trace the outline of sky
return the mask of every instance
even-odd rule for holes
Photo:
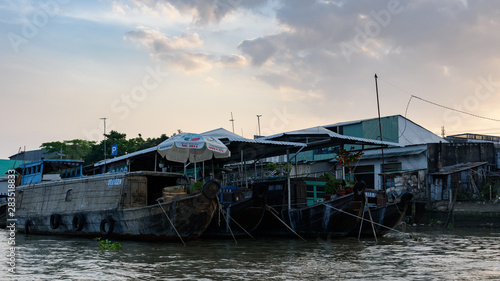
[[[81,139],[101,141],[106,123],[106,131],[115,130],[132,138],[140,134],[143,138],[170,135],[178,131],[200,133],[222,127],[250,139],[257,134],[266,135],[347,121],[378,117],[375,74],[377,74],[381,116],[402,115],[440,136],[442,126],[447,136],[466,132],[500,135],[500,38],[499,33],[500,1],[426,1],[394,0],[372,1],[256,0],[124,0],[108,1],[44,0],[0,0],[0,86],[1,104],[0,159],[6,159],[21,149],[34,150],[45,142]]]

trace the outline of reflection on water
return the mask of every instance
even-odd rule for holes
[[[500,230],[427,230],[411,233],[413,235],[391,232],[377,243],[373,240],[340,239],[332,240],[316,239],[305,242],[298,239],[279,239],[273,238],[239,239],[237,244],[229,240],[197,240],[188,242],[186,246],[176,243],[121,241],[123,249],[117,252],[101,251],[96,242],[90,239],[55,236],[26,235],[19,233],[16,238],[16,275],[9,279],[4,274],[9,267],[5,257],[8,251],[7,231],[0,229],[0,268],[2,272],[0,280],[54,280],[278,280],[481,280],[497,280],[500,275]]]

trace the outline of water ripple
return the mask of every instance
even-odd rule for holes
[[[357,240],[353,239],[314,239],[304,242],[298,239],[240,239],[237,244],[229,240],[201,240],[191,241],[185,246],[179,243],[155,243],[131,241],[122,241],[122,251],[101,251],[96,242],[90,239],[57,236],[17,235],[16,240],[16,272],[15,280],[310,280],[493,280],[497,280],[500,275],[500,248],[498,232],[471,230],[450,231],[446,230],[425,230],[408,234],[402,233],[391,233],[377,242],[372,239]],[[0,229],[0,268],[4,273],[8,268],[6,255],[8,251],[7,232]]]

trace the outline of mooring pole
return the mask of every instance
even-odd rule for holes
[[[383,139],[381,122],[380,110],[379,101],[378,87],[378,83],[377,81],[378,77],[376,73],[374,77],[375,79],[376,89],[377,105],[378,111],[378,115],[379,129],[381,142],[384,140]],[[381,143],[381,147],[382,165],[381,173],[382,175],[382,190],[386,190],[385,182],[384,167],[385,166],[384,153],[383,144]]]

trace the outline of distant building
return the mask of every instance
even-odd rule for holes
[[[23,163],[22,162],[22,161],[0,159],[0,201],[4,201],[3,197],[7,197],[8,187],[8,179],[7,175],[8,171],[16,168]]]
[[[452,189],[479,191],[479,187],[485,183],[488,173],[497,168],[498,159],[493,142],[497,139],[493,137],[480,137],[467,134],[468,138],[457,136],[458,140],[444,139],[406,118],[400,115],[381,117],[382,140],[400,145],[400,147],[395,145],[381,149],[378,145],[361,144],[351,145],[347,140],[344,144],[333,147],[325,146],[315,149],[301,152],[294,157],[292,175],[317,177],[324,173],[330,173],[341,179],[341,168],[335,158],[340,148],[351,151],[358,150],[363,150],[364,154],[354,167],[350,176],[348,169],[344,169],[344,179],[364,180],[369,188],[384,189],[395,195],[400,195],[407,190],[413,193],[417,200],[431,202],[436,201],[449,200]],[[302,130],[304,132],[311,131],[317,131],[321,128],[345,136],[367,139],[381,140],[379,122],[378,118],[374,118],[355,121],[344,122]],[[315,137],[311,134],[309,142]],[[477,141],[466,141],[472,139]]]
[[[45,159],[57,159],[60,157],[55,153],[48,153],[48,151],[44,149],[39,150],[23,151],[9,157],[10,160],[27,161],[31,162],[32,161],[39,161]]]
[[[449,142],[458,143],[493,143],[495,147],[496,152],[497,164],[497,169],[500,169],[500,137],[498,136],[487,135],[467,133],[462,133],[464,134],[460,134],[448,136],[446,138]]]

